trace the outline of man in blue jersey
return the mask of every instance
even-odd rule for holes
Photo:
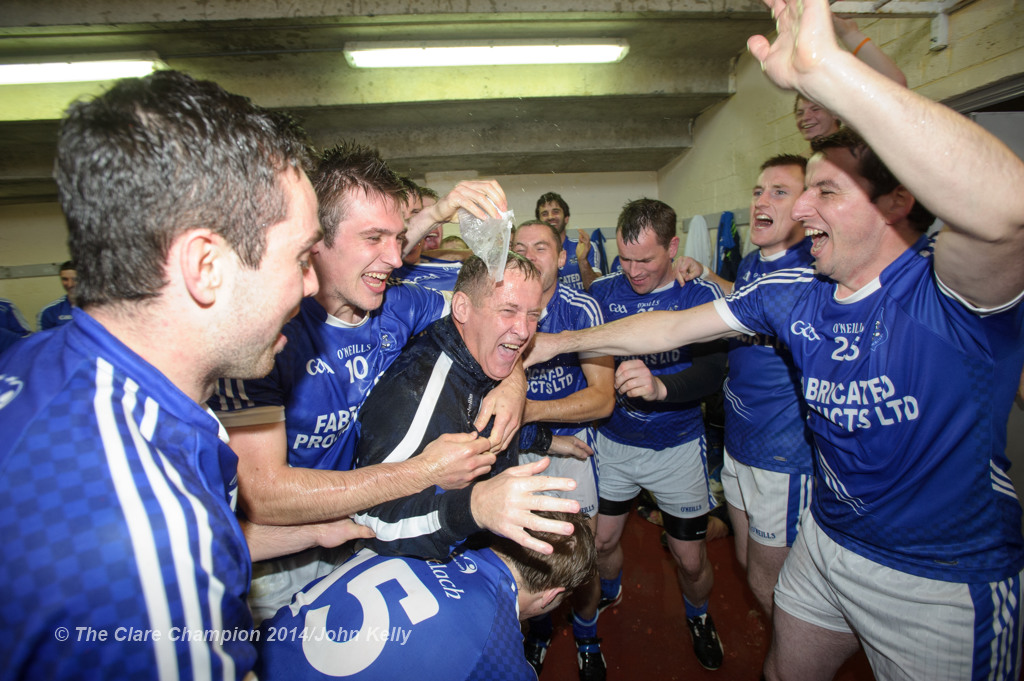
[[[534,334],[541,310],[539,275],[530,261],[509,252],[498,283],[482,259],[474,255],[464,264],[452,298],[452,313],[428,327],[426,333],[416,339],[384,374],[359,413],[360,436],[356,464],[359,468],[383,464],[393,465],[418,458],[429,443],[445,433],[465,433],[473,430],[482,397],[517,368],[520,356]],[[534,522],[537,530],[571,533],[571,526],[553,524],[529,512],[535,510],[578,511],[577,501],[543,496],[543,492],[572,490],[573,480],[536,475],[547,467],[547,459],[517,466],[520,447],[547,453],[552,441],[550,429],[527,426],[522,430],[530,435],[513,439],[491,467],[482,467],[470,484],[457,490],[435,486],[372,506],[354,516],[356,522],[370,527],[376,535],[367,545],[381,553],[444,559],[471,534],[487,529],[546,553],[551,549],[532,538],[522,527]]]
[[[772,80],[824,105],[865,138],[842,132],[819,141],[807,168],[806,188],[792,210],[811,236],[817,276],[769,275],[711,306],[665,315],[654,314],[543,342],[537,357],[581,348],[615,352],[663,349],[684,342],[743,333],[772,333],[788,344],[800,373],[817,450],[815,494],[775,588],[774,634],[765,669],[768,679],[828,679],[861,644],[878,678],[1019,678],[1021,658],[1021,572],[1024,562],[1020,503],[1006,472],[1006,423],[1024,359],[1024,195],[1024,164],[997,139],[959,114],[896,85],[837,46],[826,0],[798,3],[770,2],[780,31],[774,44],[757,35],[747,43]],[[932,247],[923,232],[932,222],[924,203],[947,225]]]
[[[714,347],[681,347],[639,358],[617,357],[616,385],[621,373],[638,370],[657,375],[675,374],[686,369],[686,390],[672,397],[675,404],[660,404],[665,397],[620,389],[611,419],[599,426],[596,448],[601,458],[600,498],[597,532],[602,599],[606,606],[617,602],[621,595],[623,554],[620,541],[634,499],[644,488],[654,495],[662,512],[669,548],[675,560],[696,656],[703,667],[716,670],[722,663],[722,648],[707,606],[713,583],[713,570],[706,553],[705,537],[709,513],[714,503],[709,491],[700,399],[720,389],[725,370],[724,350]],[[683,288],[675,280],[672,263],[678,249],[675,212],[667,204],[650,198],[628,202],[618,218],[616,238],[623,271],[596,280],[589,290],[602,306],[605,319],[611,320],[657,310],[686,310],[721,296],[718,286],[698,279]]]
[[[49,329],[69,322],[72,318],[71,310],[75,300],[74,295],[77,278],[76,264],[72,261],[66,261],[60,265],[59,270],[60,282],[65,291],[65,295],[53,301],[42,308],[38,314],[37,325],[39,330]]]
[[[0,328],[8,330],[20,337],[28,336],[32,333],[27,321],[15,304],[11,301],[6,299],[0,298]]]
[[[558,193],[548,192],[538,198],[535,209],[535,218],[552,226],[559,234],[563,242],[562,246],[567,255],[566,263],[559,268],[559,278],[563,285],[580,290],[588,291],[592,282],[601,275],[601,265],[596,249],[591,248],[590,239],[583,230],[577,230],[578,239],[571,239],[567,232],[570,213],[568,204]],[[580,267],[579,262],[583,262],[590,266]]]
[[[783,563],[796,537],[800,518],[809,506],[813,482],[813,444],[806,423],[806,407],[801,396],[800,381],[789,350],[774,337],[760,334],[729,339],[729,374],[725,386],[725,452],[722,481],[732,523],[737,558],[747,572],[748,584],[763,609],[771,618],[774,588]],[[803,224],[792,219],[792,207],[803,192],[806,158],[794,155],[778,155],[765,161],[753,191],[750,212],[750,240],[759,249],[747,255],[739,264],[735,287],[741,288],[779,270],[812,268],[813,260]],[[725,281],[698,262],[693,264],[692,275],[714,280],[725,292],[732,293],[734,283]]]
[[[574,525],[572,536],[534,533],[555,548],[550,556],[533,552],[505,538],[489,534],[489,545],[467,549],[444,561],[377,555],[365,548],[334,571],[297,594],[293,602],[261,627],[259,643],[259,678],[285,678],[307,681],[343,677],[358,681],[389,680],[414,676],[427,679],[533,681],[537,676],[523,657],[519,620],[557,608],[564,596],[594,574],[595,554],[592,533],[581,515],[544,514]]]
[[[317,285],[307,259],[320,236],[314,191],[304,172],[305,146],[293,124],[215,86],[170,70],[120,82],[100,97],[72,105],[60,127],[55,177],[79,274],[72,322],[21,341],[0,358],[0,548],[1,678],[242,679],[256,661],[246,601],[252,558],[290,552],[318,543],[334,545],[353,536],[344,523],[291,529],[286,534],[246,524],[245,537],[234,512],[236,457],[222,439],[222,427],[203,406],[219,375],[256,377],[269,371],[284,342],[280,329]]]
[[[529,385],[523,423],[543,422],[552,432],[554,442],[547,452],[552,462],[544,474],[573,478],[578,485],[568,495],[579,502],[592,530],[596,529],[597,505],[597,461],[594,457],[594,422],[610,415],[614,406],[614,358],[583,353],[559,356],[541,365],[531,367],[527,373]],[[540,273],[542,289],[541,304],[543,310],[538,326],[539,332],[553,333],[568,329],[588,328],[603,323],[600,307],[590,295],[559,283],[558,273],[566,258],[559,233],[552,226],[540,221],[530,221],[519,225],[512,238],[513,250],[532,262]],[[600,597],[600,586],[596,574],[593,579],[575,591],[572,598],[573,631],[577,646],[580,678],[588,681],[605,678],[605,663],[597,636],[597,608]],[[548,614],[530,620],[525,645],[527,658],[540,674],[553,632],[552,617]],[[541,458],[543,454],[523,452],[519,461],[530,462]]]
[[[492,451],[506,447],[517,427],[526,384],[520,369],[509,379],[518,395],[511,406],[495,406],[497,391],[482,403],[476,430],[484,430],[493,414],[496,422],[488,440],[467,432],[447,434],[427,446],[420,457],[397,463],[352,470],[357,434],[353,427],[359,409],[384,370],[396,359],[409,339],[447,312],[448,304],[442,293],[413,285],[387,286],[388,277],[401,262],[402,249],[430,228],[449,219],[460,206],[485,217],[505,206],[505,196],[496,181],[461,182],[441,201],[410,217],[408,230],[402,212],[407,198],[400,179],[383,161],[376,150],[345,143],[323,153],[312,175],[324,237],[311,251],[311,262],[321,286],[316,295],[303,301],[298,315],[283,329],[288,342],[266,379],[221,382],[211,405],[223,419],[239,458],[239,492],[241,505],[250,520],[269,525],[291,525],[336,520],[389,499],[399,498],[436,485],[449,490],[463,486],[496,461]],[[258,566],[251,599],[256,618],[274,613],[296,591],[333,566],[335,558],[316,550],[269,565]]]

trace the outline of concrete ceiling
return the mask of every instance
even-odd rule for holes
[[[265,106],[291,111],[321,146],[349,138],[377,146],[396,169],[416,177],[448,171],[481,175],[656,170],[689,148],[692,119],[733,92],[733,66],[749,35],[772,30],[773,25],[760,0],[506,0],[378,0],[374,1],[238,0],[4,0],[0,16],[0,63],[73,55],[153,51],[170,67],[212,80]],[[602,38],[626,38],[631,51],[618,65],[437,68],[368,70],[348,67],[341,50],[347,41]],[[55,133],[62,109],[77,96],[101,91],[102,83],[46,86],[0,86],[0,202],[48,200],[55,194],[50,175]]]

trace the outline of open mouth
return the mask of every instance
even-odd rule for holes
[[[754,216],[754,227],[760,229],[770,227],[774,224],[774,220],[769,216],[763,213],[759,213]]]
[[[379,272],[372,272],[370,273],[364,273],[362,276],[364,283],[372,290],[376,292],[381,292],[385,289],[388,276],[388,274]]]
[[[829,238],[828,234],[821,230],[812,228],[805,228],[805,235],[812,239],[812,243],[811,254],[814,256],[818,255],[823,249]]]

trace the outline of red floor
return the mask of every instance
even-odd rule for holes
[[[674,563],[659,541],[660,529],[633,513],[622,536],[625,558],[623,585],[625,595],[620,605],[601,614],[599,631],[611,681],[683,680],[758,681],[770,637],[765,620],[748,591],[741,568],[735,559],[731,537],[710,542],[708,549],[715,572],[715,583],[710,610],[724,646],[725,660],[720,669],[713,672],[703,669],[694,658],[682,611],[682,599],[676,579]],[[573,680],[577,678],[575,651],[570,627],[562,609],[555,616],[555,637],[545,663],[541,681]],[[863,654],[859,654],[845,664],[836,681],[873,681],[873,676]]]

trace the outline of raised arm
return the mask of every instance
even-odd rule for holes
[[[455,217],[458,209],[463,208],[478,218],[484,219],[488,217],[499,218],[501,212],[507,210],[507,200],[503,190],[497,181],[493,180],[461,181],[441,200],[411,217],[408,223],[407,242],[404,253],[410,252],[431,229],[438,225],[452,221]]]
[[[773,44],[762,36],[752,36],[747,45],[773,82],[786,89],[794,89],[826,107],[859,132],[913,195],[949,226],[937,243],[935,255],[936,273],[948,287],[977,306],[992,308],[1012,301],[1024,288],[1024,193],[1024,163],[991,134],[954,111],[898,85],[838,46],[827,0],[765,0],[777,20],[778,36]]]
[[[239,496],[241,507],[252,522],[265,525],[293,525],[337,520],[379,503],[413,494],[435,484],[445,487],[462,487],[494,463],[494,455],[489,452],[489,441],[471,434],[446,435],[426,448],[420,457],[397,463],[386,463],[348,471],[321,470],[288,466],[285,423],[274,423],[229,429],[230,445],[238,456]]]
[[[905,87],[907,83],[905,75],[890,57],[876,44],[859,29],[855,21],[833,15],[833,25],[837,37],[847,49],[853,55],[878,72],[893,81]]]
[[[714,308],[714,303],[708,303],[681,311],[658,311],[635,315],[606,324],[577,331],[567,331],[556,334],[536,334],[534,345],[526,359],[529,365],[545,361],[561,353],[590,351],[602,354],[622,356],[663,352],[696,342],[703,342],[738,335],[726,323]]]

